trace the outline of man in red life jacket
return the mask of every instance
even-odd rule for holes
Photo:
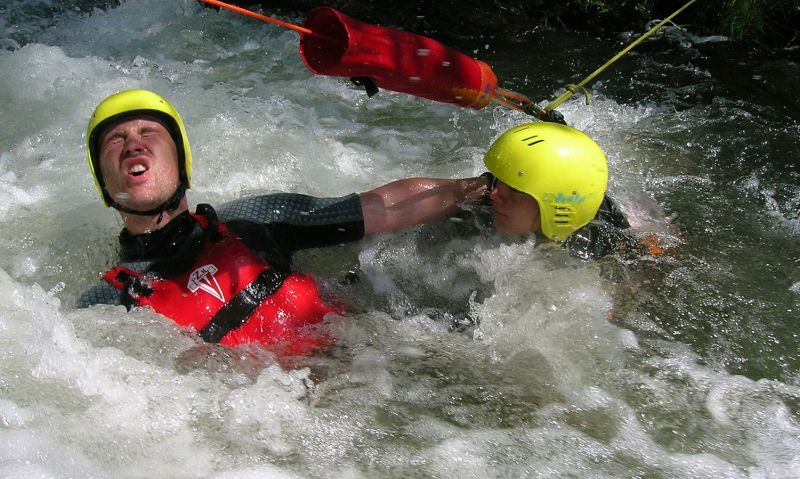
[[[186,190],[191,186],[192,156],[184,125],[176,110],[160,95],[146,90],[129,90],[113,94],[98,105],[90,120],[86,133],[88,162],[103,203],[118,210],[125,227],[120,234],[121,264],[103,275],[103,281],[83,294],[77,303],[82,307],[98,304],[122,304],[128,307],[146,306],[199,333],[203,340],[233,346],[246,343],[259,343],[290,354],[305,354],[325,344],[324,339],[306,333],[309,328],[337,309],[323,302],[311,277],[290,271],[291,253],[301,249],[334,245],[443,218],[458,212],[460,204],[480,198],[488,187],[485,178],[454,180],[415,178],[396,181],[361,194],[353,194],[338,198],[318,198],[297,194],[280,193],[239,199],[225,205],[217,212],[208,205],[198,205],[195,214],[190,213]]]

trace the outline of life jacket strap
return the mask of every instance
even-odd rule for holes
[[[120,302],[129,311],[138,304],[136,297],[149,296],[153,293],[153,289],[149,287],[146,283],[142,281],[143,274],[122,266],[117,266],[104,274],[102,279],[121,291]]]
[[[227,334],[231,331],[238,328],[248,320],[251,315],[264,299],[273,294],[280,288],[287,274],[278,272],[273,269],[268,269],[263,272],[222,307],[199,333],[203,340],[210,343],[217,343]]]

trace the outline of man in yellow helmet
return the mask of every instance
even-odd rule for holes
[[[612,232],[629,227],[628,221],[606,194],[608,173],[606,156],[597,144],[584,133],[565,125],[549,122],[537,122],[518,126],[507,131],[494,142],[484,157],[484,162],[491,174],[490,193],[494,226],[498,232],[519,236],[535,234],[550,240],[565,242],[571,254],[584,259],[597,258],[609,252],[612,247]]]
[[[353,194],[338,198],[316,198],[304,195],[283,193],[239,199],[225,205],[217,212],[208,205],[198,205],[195,213],[190,213],[186,191],[191,185],[192,156],[184,125],[176,110],[160,95],[146,90],[127,90],[110,96],[97,106],[88,124],[86,137],[88,162],[103,203],[118,210],[125,226],[120,234],[121,264],[104,273],[102,282],[80,296],[79,306],[98,304],[122,304],[128,307],[149,307],[187,328],[194,329],[205,341],[231,345],[256,342],[290,354],[304,354],[327,344],[325,339],[308,333],[309,327],[322,321],[326,314],[339,311],[320,297],[314,280],[291,270],[291,253],[304,248],[330,246],[443,218],[458,212],[460,204],[482,196],[487,184],[483,178],[456,180],[415,178],[396,181],[361,194]]]

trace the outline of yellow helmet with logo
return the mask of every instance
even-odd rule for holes
[[[484,157],[484,163],[492,174],[504,183],[535,198],[539,206],[542,233],[550,239],[560,241],[587,224],[594,218],[603,200],[607,184],[608,172],[606,156],[597,144],[588,136],[576,129],[560,124],[548,122],[537,122],[518,126],[507,131],[494,142]]]
[[[87,149],[87,157],[90,169],[99,192],[106,206],[118,207],[105,189],[100,167],[99,148],[99,142],[104,132],[110,127],[119,122],[142,117],[155,119],[164,125],[175,143],[177,150],[181,185],[180,194],[190,187],[192,168],[192,159],[189,142],[186,134],[184,125],[178,113],[172,105],[159,95],[147,90],[136,89],[118,92],[105,99],[97,106],[88,124],[86,135]]]

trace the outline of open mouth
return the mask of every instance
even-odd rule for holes
[[[147,167],[141,164],[137,164],[132,166],[129,170],[129,174],[133,176],[139,176],[145,173],[148,169]]]

